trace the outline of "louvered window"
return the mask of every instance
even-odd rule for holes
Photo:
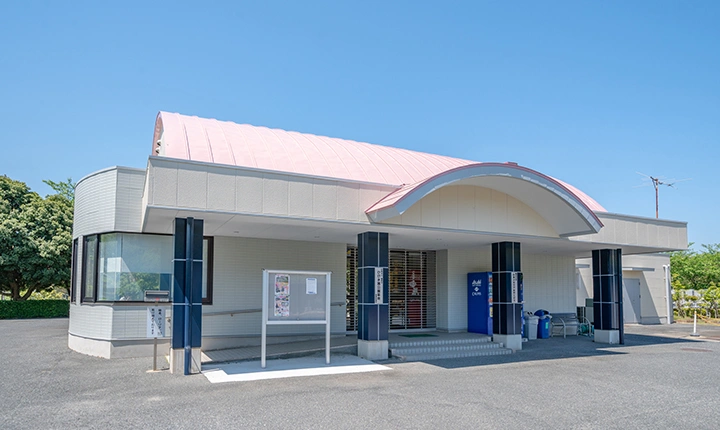
[[[389,307],[390,329],[413,329],[436,328],[436,260],[434,251],[390,250],[389,275]],[[347,247],[347,305],[346,324],[348,332],[357,330],[357,247]]]
[[[346,331],[357,331],[357,247],[347,247],[346,282]]]

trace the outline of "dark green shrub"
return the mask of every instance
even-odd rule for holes
[[[14,319],[37,318],[69,317],[69,300],[28,300],[26,301],[0,301],[0,319]]]

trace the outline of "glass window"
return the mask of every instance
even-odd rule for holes
[[[164,235],[120,233],[110,233],[86,237],[83,252],[84,260],[82,282],[82,300],[87,302],[100,301],[117,301],[144,302],[145,290],[171,291],[173,266],[173,237]],[[204,238],[203,247],[202,304],[212,304],[213,237]]]
[[[71,278],[70,295],[70,299],[71,303],[75,303],[77,292],[77,273],[78,268],[77,264],[78,244],[78,240],[77,238],[73,240],[72,246],[71,267]]]
[[[97,301],[143,301],[145,290],[170,290],[172,274],[172,237],[167,236],[113,233],[101,235],[98,255],[99,269],[99,275],[97,285]]]
[[[212,282],[213,260],[213,255],[214,241],[212,237],[204,238],[203,245],[203,263],[202,286],[202,304],[212,304]]]
[[[97,271],[97,252],[98,236],[96,235],[85,237],[83,249],[84,261],[84,269],[82,287],[82,292],[81,301],[94,301],[95,284]]]

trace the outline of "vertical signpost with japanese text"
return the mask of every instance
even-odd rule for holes
[[[374,269],[375,275],[375,285],[374,304],[383,304],[384,297],[383,294],[384,277],[383,272],[383,267],[377,267]]]
[[[165,308],[157,306],[147,307],[147,325],[146,338],[154,338],[153,371],[157,371],[157,341],[158,337],[165,337]]]

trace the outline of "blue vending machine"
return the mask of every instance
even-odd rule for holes
[[[489,335],[493,335],[493,315],[492,272],[477,272],[468,274],[468,332],[485,334]]]

